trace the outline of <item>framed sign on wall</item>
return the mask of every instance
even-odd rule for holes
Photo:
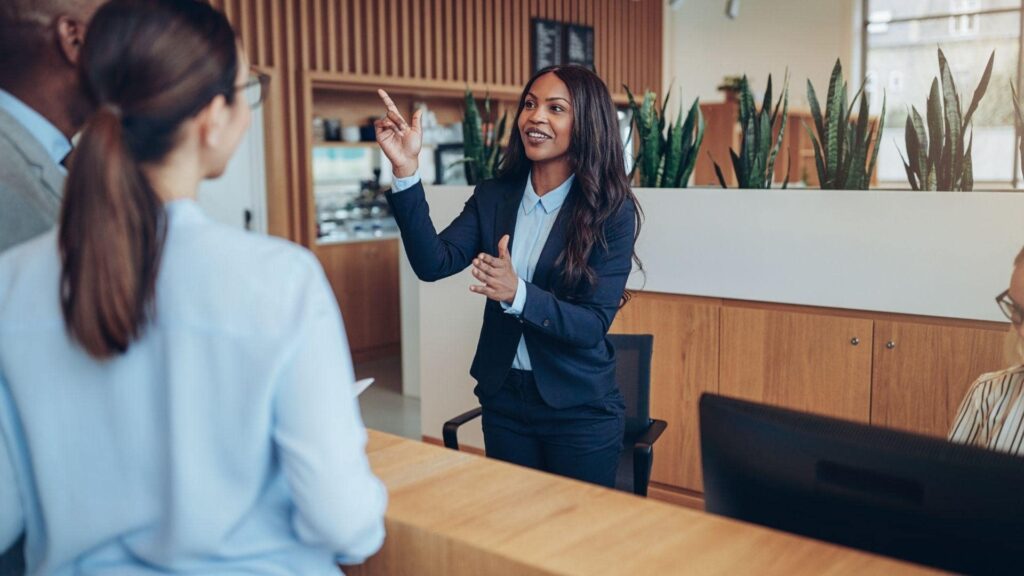
[[[576,64],[594,70],[595,36],[593,27],[566,23],[544,19],[533,19],[531,23],[531,46],[533,73],[549,66],[564,64]]]
[[[595,72],[594,57],[594,52],[595,36],[593,27],[570,24],[566,26],[564,62],[568,64],[574,64],[584,66]]]
[[[534,73],[544,68],[564,63],[565,25],[557,21],[541,19],[533,19],[531,29],[531,46],[533,69]]]

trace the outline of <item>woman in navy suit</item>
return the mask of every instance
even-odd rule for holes
[[[615,354],[605,336],[619,307],[629,298],[625,288],[635,257],[634,246],[643,217],[626,176],[617,113],[606,86],[593,72],[579,66],[557,66],[537,72],[522,93],[508,147],[497,178],[478,185],[459,216],[439,234],[430,219],[417,164],[422,138],[419,110],[408,124],[386,93],[380,90],[388,115],[376,122],[377,141],[394,168],[395,186],[388,195],[411,265],[420,279],[430,282],[456,274],[470,266],[479,284],[469,288],[487,299],[477,351],[470,372],[478,383],[474,391],[483,406],[483,429],[487,456],[607,486],[613,486],[623,434],[624,404],[614,378]]]

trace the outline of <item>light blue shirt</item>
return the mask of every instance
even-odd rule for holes
[[[518,211],[511,253],[513,267],[518,277],[518,287],[512,303],[500,302],[507,314],[520,316],[524,310],[527,292],[525,282],[531,282],[544,246],[574,181],[574,174],[554,189],[542,196],[537,195],[532,183],[532,174],[527,180],[526,188]],[[512,367],[519,370],[530,371],[532,367],[524,337],[520,338]],[[405,190],[416,184],[420,179],[419,172],[408,178],[395,178],[393,188],[395,193]]]
[[[197,573],[337,575],[336,560],[357,563],[374,553],[383,542],[386,491],[370,470],[365,451],[366,435],[353,392],[354,372],[340,313],[320,265],[308,251],[282,240],[240,232],[211,222],[190,199],[168,204],[168,233],[156,289],[155,317],[126,354],[99,362],[67,337],[59,302],[60,263],[54,231],[0,255],[0,550],[9,547],[23,530],[28,573],[57,575]]]
[[[43,116],[20,100],[4,90],[0,88],[0,107],[18,121],[31,135],[37,139],[60,169],[65,172],[62,162],[72,149],[71,143],[65,135]]]

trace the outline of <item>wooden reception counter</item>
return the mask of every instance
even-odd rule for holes
[[[926,568],[626,494],[370,430],[368,453],[374,471],[388,487],[390,500],[386,518],[387,538],[381,551],[361,566],[344,568],[347,575],[478,575],[627,574],[830,574],[933,574]]]

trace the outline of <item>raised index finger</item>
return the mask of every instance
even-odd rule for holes
[[[382,89],[378,89],[378,93],[385,104],[390,114],[397,116],[403,126],[408,124],[407,123],[395,104],[388,94]]]

